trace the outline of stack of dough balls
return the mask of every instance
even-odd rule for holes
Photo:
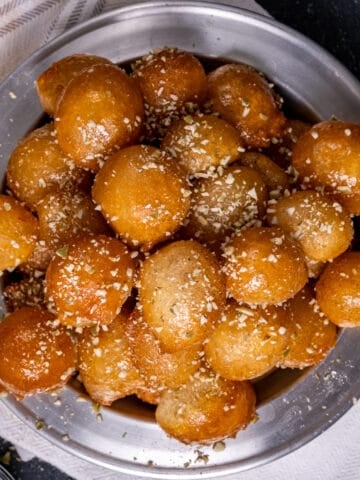
[[[7,193],[0,195],[0,267],[5,277],[4,297],[9,311],[0,324],[0,386],[18,397],[61,389],[77,373],[92,400],[106,406],[131,394],[156,407],[155,417],[165,432],[183,442],[211,443],[235,435],[255,420],[256,398],[253,383],[276,368],[305,368],[319,363],[336,344],[337,327],[359,327],[360,253],[351,249],[354,235],[352,216],[360,214],[360,126],[340,121],[327,121],[314,125],[284,115],[280,96],[262,73],[244,64],[225,64],[208,73],[193,54],[166,47],[143,56],[127,72],[106,58],[83,54],[71,55],[50,66],[36,81],[39,98],[48,120],[20,141],[9,158],[6,175]]]

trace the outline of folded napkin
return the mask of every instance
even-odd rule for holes
[[[8,0],[0,2],[0,81],[34,51],[59,34],[79,23],[102,13],[121,6],[134,3],[128,0]],[[256,480],[260,479],[273,480],[360,480],[360,408],[358,404],[333,426],[319,437],[300,449],[272,463],[254,470],[231,476],[223,477],[229,480]],[[62,470],[77,480],[130,480],[136,478],[125,474],[114,473],[107,469],[86,462],[50,443],[35,431],[20,421],[0,399],[0,435],[15,445],[23,459],[27,460],[35,455]],[[248,9],[263,14],[267,13],[253,0],[227,0],[219,2]]]

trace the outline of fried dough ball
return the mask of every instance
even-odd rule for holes
[[[336,344],[337,334],[336,326],[326,318],[324,314],[320,309],[313,291],[308,285],[293,298],[288,301],[287,304],[291,321],[288,322],[290,334],[288,338],[288,344],[284,355],[278,366],[285,368],[304,368],[319,363]]]
[[[45,306],[44,285],[44,277],[42,272],[35,271],[31,276],[23,278],[18,282],[13,282],[6,285],[3,291],[4,301],[8,312],[12,312],[26,306]]]
[[[53,303],[60,322],[68,326],[85,327],[97,324],[106,325],[112,322],[131,293],[133,282],[134,267],[130,254],[124,244],[118,240],[102,235],[77,237],[68,245],[58,250],[52,259],[46,273],[46,292],[48,300]]]
[[[57,106],[55,122],[55,126],[60,147],[71,157],[78,166],[97,171],[99,167],[99,162],[107,155],[118,149],[137,142],[141,132],[144,112],[141,94],[134,81],[128,77],[126,73],[115,65],[96,65],[81,72],[68,84]]]
[[[346,250],[349,246],[353,237],[353,226],[349,215],[339,203],[318,192],[309,190],[307,191],[299,191],[280,199],[269,207],[268,212],[268,219],[271,224],[279,226],[299,242],[306,256],[317,261],[328,261],[338,256]]]
[[[196,372],[200,367],[200,350],[198,345],[197,345],[171,353],[163,352],[160,347],[160,343],[147,324],[143,319],[140,311],[136,308],[126,326],[126,336],[130,345],[133,355],[133,361],[139,370],[146,384],[151,391],[159,392],[165,389],[176,389],[188,380],[190,376]]]
[[[340,327],[355,327],[360,326],[360,304],[359,300],[360,282],[360,252],[353,251],[344,253],[326,266],[319,279],[316,285],[316,298],[321,309],[331,322]]]
[[[39,238],[46,243],[51,255],[55,253],[57,249],[62,247],[67,244],[75,237],[81,234],[89,235],[102,234],[107,234],[110,230],[100,212],[96,211],[90,196],[83,192],[79,191],[59,191],[48,195],[39,202],[37,210],[39,221]]]
[[[24,307],[7,316],[0,324],[0,354],[1,358],[0,367],[0,383],[10,392],[21,398],[25,396],[54,390],[63,387],[74,372],[76,367],[76,352],[75,345],[69,333],[63,326],[59,326],[54,315],[43,309],[36,307]]]
[[[81,169],[77,168],[68,156],[60,149],[55,135],[55,131],[52,123],[36,129],[32,132],[21,141],[11,154],[7,168],[6,179],[9,187],[18,199],[25,202],[32,210],[36,210],[37,203],[46,195],[49,193],[69,185],[82,186],[89,182],[89,175]]]
[[[224,378],[231,380],[249,380],[263,375],[272,370],[282,357],[287,346],[288,330],[288,313],[284,307],[269,306],[264,308],[251,309],[231,301],[224,310],[221,321],[210,336],[205,346],[205,352],[206,358],[213,370]]]
[[[186,235],[210,246],[218,246],[231,234],[245,225],[252,225],[264,217],[267,194],[266,186],[260,174],[252,168],[233,165],[225,169],[221,168],[196,182],[192,194],[190,211],[185,222],[184,230]]]
[[[135,246],[140,246],[145,250],[149,250],[157,243],[171,236],[179,227],[190,207],[190,193],[184,172],[173,159],[157,148],[143,145],[137,145],[122,150],[110,157],[96,176],[92,192],[94,200],[101,209],[104,216],[126,243]]]
[[[282,136],[286,120],[279,108],[280,103],[264,77],[250,66],[243,64],[226,64],[211,72],[208,77],[208,97],[213,111],[219,113],[221,117],[233,125],[239,130],[246,145],[253,148],[269,146],[272,138]]]
[[[218,117],[211,115],[198,115],[192,116],[188,115],[174,122],[167,131],[160,147],[169,152],[189,174],[194,174],[205,171],[212,166],[225,166],[235,161],[239,156],[239,152],[243,151],[241,136],[238,130],[228,123]]]
[[[25,262],[34,250],[38,237],[38,220],[19,202],[12,197],[5,195],[0,195],[0,271],[8,269],[10,270]]]
[[[269,195],[272,198],[278,198],[285,191],[289,189],[290,187],[289,179],[287,175],[280,167],[264,154],[257,152],[246,152],[241,154],[239,162],[242,165],[253,168],[260,173],[268,189]]]
[[[50,116],[54,116],[57,104],[59,99],[63,93],[69,82],[83,70],[97,64],[112,64],[108,59],[94,55],[84,54],[74,54],[69,56],[65,57],[54,63],[38,77],[35,83],[37,90],[40,102],[45,112],[47,112]]]
[[[265,153],[276,163],[281,167],[285,169],[288,168],[291,163],[292,152],[295,145],[300,137],[311,128],[311,124],[297,119],[287,119],[286,126],[283,136],[280,138],[273,138],[271,144]]]
[[[176,352],[194,345],[199,345],[211,331],[220,317],[221,311],[225,303],[225,282],[215,257],[205,247],[194,241],[176,241],[158,250],[144,261],[139,277],[140,288],[139,293],[143,316],[155,336],[159,339],[161,348],[166,352]]]
[[[360,214],[360,125],[341,121],[325,121],[315,125],[299,139],[293,150],[292,165],[299,173],[301,181],[308,188],[320,188],[340,202],[351,213],[356,215]]]
[[[307,280],[307,272],[304,255],[298,243],[292,239],[281,229],[277,227],[253,227],[238,233],[224,248],[225,261],[223,269],[226,275],[226,281],[228,293],[239,302],[243,302],[251,304],[277,304],[290,298],[303,288]]]
[[[202,368],[190,378],[188,382],[175,390],[170,390],[163,393],[156,411],[156,419],[160,426],[170,435],[185,443],[195,442],[205,444],[210,444],[228,437],[234,437],[238,431],[246,428],[255,416],[255,406],[256,400],[253,388],[249,382],[235,382],[221,378],[210,370]]]
[[[205,97],[206,85],[206,75],[203,67],[199,60],[189,52],[181,51],[175,48],[166,48],[149,53],[134,63],[132,76],[136,81],[143,95],[145,106],[146,126],[149,131],[162,135],[173,119],[196,110],[202,103]]]
[[[93,329],[85,329],[79,337],[79,371],[86,390],[92,399],[102,405],[110,405],[116,400],[135,393],[139,388],[143,387],[144,382],[133,362],[130,347],[125,332],[128,315],[121,312],[105,330],[100,329],[93,331]]]

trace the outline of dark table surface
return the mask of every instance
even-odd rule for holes
[[[259,4],[267,10],[273,17],[287,25],[301,32],[318,43],[330,52],[344,64],[360,79],[360,0],[354,0],[256,0]],[[71,478],[49,465],[37,459],[26,462],[21,461],[14,447],[0,438],[0,463],[18,480],[71,480]],[[243,3],[239,0],[239,6]]]

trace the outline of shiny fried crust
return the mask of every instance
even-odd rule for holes
[[[37,213],[39,221],[39,240],[45,243],[51,258],[58,249],[68,244],[71,240],[77,236],[84,235],[109,234],[110,230],[104,218],[99,211],[96,210],[90,195],[79,190],[71,191],[64,190],[50,193],[40,201],[37,207]]]
[[[201,369],[192,376],[188,382],[182,385],[179,389],[167,391],[162,395],[156,411],[156,419],[160,426],[170,435],[185,443],[194,442],[208,444],[227,437],[235,436],[238,431],[247,427],[254,417],[255,413],[255,396],[252,386],[247,382],[234,382],[222,378],[207,369]]]
[[[0,324],[0,353],[1,357],[0,370],[0,383],[10,392],[21,398],[27,395],[50,391],[63,387],[74,372],[76,367],[76,354],[75,345],[69,332],[56,321],[56,317],[45,310],[35,307],[23,307],[5,318]]]
[[[171,154],[189,174],[194,174],[205,171],[212,166],[225,166],[237,160],[240,154],[243,150],[243,143],[239,131],[227,122],[213,115],[201,115],[192,116],[188,115],[176,121],[167,129],[166,134],[160,146]]]
[[[131,348],[133,361],[139,370],[149,390],[155,392],[160,392],[166,389],[175,389],[179,387],[189,379],[190,375],[194,374],[199,369],[202,350],[199,345],[194,345],[184,349],[171,353],[164,352],[161,348],[158,340],[142,317],[140,310],[136,309],[132,314],[129,320],[126,324],[126,336]]]
[[[294,148],[292,158],[292,164],[300,176],[301,181],[305,189],[318,187],[337,200],[351,213],[356,215],[360,214],[360,125],[339,121],[326,121],[315,125],[300,137]]]
[[[169,238],[179,228],[189,209],[191,192],[188,187],[185,174],[181,167],[174,162],[172,158],[157,148],[143,145],[139,145],[124,149],[110,157],[95,178],[92,194],[94,200],[107,220],[127,244],[147,250],[151,249],[156,243]]]
[[[281,360],[277,365],[284,368],[304,368],[319,363],[336,344],[337,334],[337,330],[335,324],[329,321],[325,314],[321,311],[312,288],[308,285],[293,298],[287,302],[287,308],[289,317],[287,347]]]
[[[279,108],[279,103],[277,98],[264,77],[251,67],[243,64],[225,64],[209,74],[208,79],[207,95],[212,111],[219,113],[221,117],[233,125],[239,130],[246,145],[253,148],[269,146],[273,137],[280,137],[283,133],[286,120]]]
[[[289,334],[287,308],[282,306],[277,307],[273,306],[252,308],[245,305],[240,305],[231,300],[227,305],[222,315],[221,321],[210,336],[205,346],[206,358],[213,370],[223,377],[232,380],[249,380],[263,375],[273,369],[278,362],[282,359],[287,347],[287,342]]]
[[[284,301],[295,295],[305,284],[308,278],[304,254],[297,242],[292,239],[279,227],[254,227],[242,231],[229,241],[224,248],[224,260],[223,270],[226,276],[227,291],[236,301],[252,304],[276,304]]]
[[[105,58],[93,55],[81,54],[76,54],[62,58],[53,64],[39,76],[35,82],[40,102],[45,112],[47,112],[50,116],[54,116],[58,102],[69,82],[83,70],[98,64],[112,64],[109,60]]]
[[[96,65],[83,71],[72,80],[67,87],[57,106],[55,120],[56,135],[61,149],[70,156],[77,165],[97,171],[105,156],[122,147],[135,143],[139,138],[141,131],[144,111],[142,96],[134,81],[130,79],[124,71],[113,65]]]
[[[87,391],[92,399],[102,405],[110,405],[116,400],[135,393],[144,386],[144,382],[132,359],[132,355],[127,337],[125,331],[128,318],[128,314],[124,313],[120,313],[106,329],[86,329],[79,337],[79,370],[82,380]]]
[[[0,195],[0,270],[13,269],[28,259],[34,250],[39,234],[38,222],[35,216],[12,197],[5,195]]]
[[[89,182],[88,173],[76,167],[74,163],[60,148],[56,136],[53,124],[50,123],[33,131],[21,140],[10,156],[6,174],[7,184],[18,199],[26,203],[29,208],[35,211],[39,201],[49,193],[61,189],[85,185]]]
[[[195,111],[204,101],[206,89],[206,75],[203,67],[199,60],[190,53],[173,48],[166,48],[149,53],[134,63],[132,77],[137,83],[144,98],[145,110],[145,123],[146,133],[149,138],[163,135],[166,129],[174,119]]]
[[[345,253],[326,266],[319,279],[316,285],[316,297],[320,307],[329,320],[340,327],[355,327],[360,325],[360,306],[358,301],[360,284],[360,252],[354,251]]]
[[[306,256],[313,260],[320,261],[328,261],[338,256],[346,250],[350,245],[353,235],[353,225],[349,214],[338,202],[318,192],[311,190],[305,191],[298,191],[271,204],[268,209],[268,219],[271,224],[280,226],[286,232],[299,242]]]
[[[195,239],[209,246],[219,247],[229,236],[243,227],[248,227],[254,225],[264,217],[267,198],[267,189],[262,177],[257,171],[251,168],[236,165],[232,165],[225,169],[221,167],[215,171],[211,171],[206,175],[194,182],[190,211],[185,221],[183,230],[188,237]]]
[[[225,283],[218,264],[214,256],[204,247],[198,243],[190,240],[174,242],[164,247],[145,260],[140,273],[139,284],[140,282],[139,300],[143,316],[154,335],[160,340],[160,344],[163,350],[169,352],[175,352],[202,342],[211,331],[218,320],[225,302]]]
[[[99,324],[106,325],[112,322],[130,294],[133,283],[134,267],[130,254],[124,244],[118,240],[101,235],[78,237],[68,245],[59,250],[50,263],[46,273],[46,291],[49,302],[54,305],[59,321],[65,325],[79,327],[84,327]]]

